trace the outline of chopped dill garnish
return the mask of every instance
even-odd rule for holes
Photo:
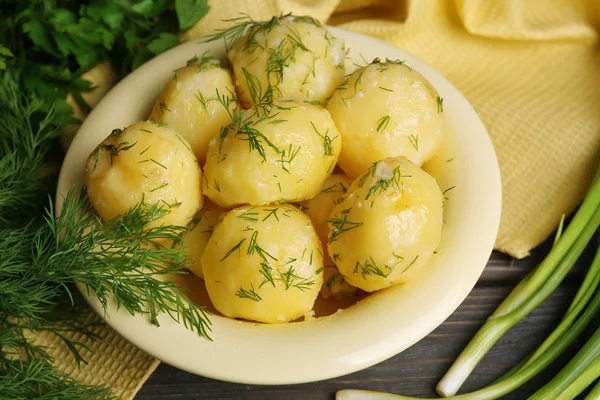
[[[402,273],[406,272],[409,268],[413,266],[418,259],[419,257],[419,255],[416,255],[414,259],[411,261],[409,265],[402,270]]]
[[[388,125],[391,119],[389,115],[386,115],[382,117],[377,121],[377,129],[376,127],[377,132],[381,133]]]
[[[131,145],[127,142],[121,142],[116,146],[112,144],[108,145],[102,144],[96,147],[94,151],[94,164],[92,172],[96,170],[100,155],[100,151],[103,150],[109,152],[110,156],[110,164],[113,164],[114,157],[117,157],[121,151],[126,151],[130,149],[136,145],[137,141]]]
[[[171,112],[171,111],[163,100],[159,104],[160,110],[162,115],[163,114],[164,116],[165,111]]]
[[[439,113],[443,113],[443,98],[442,98],[438,96],[436,100],[437,100],[437,112]]]
[[[259,290],[264,284],[269,283],[274,287],[276,286],[274,280],[273,276],[272,271],[273,270],[266,261],[262,261],[264,262],[261,262],[261,268],[259,272],[264,278],[263,282],[259,285]]]
[[[321,193],[346,193],[348,189],[344,184],[343,182],[337,182],[330,186],[321,190]]]
[[[252,222],[258,222],[258,215],[259,215],[258,211],[255,211],[255,207],[253,207],[244,211],[244,212],[237,216],[237,218],[238,218]]]
[[[352,208],[341,210],[340,214],[334,216],[323,221],[324,222],[331,224],[331,231],[329,237],[328,244],[336,241],[339,236],[344,233],[357,228],[364,224],[361,222],[354,222],[348,220],[348,216]]]
[[[370,257],[369,260],[365,260],[361,262],[357,261],[354,268],[353,273],[361,273],[363,279],[366,279],[367,276],[373,275],[382,277],[386,277],[392,272],[392,268],[386,265],[382,267],[388,271],[383,271],[381,267],[376,263],[372,257]]]
[[[241,286],[235,294],[237,297],[245,299],[249,299],[253,301],[258,302],[262,300],[261,296],[256,292],[252,284],[250,290],[247,290]]]
[[[415,150],[419,151],[419,137],[418,132],[416,135],[411,133],[408,138]]]
[[[284,272],[279,271],[279,273],[281,280],[284,284],[286,290],[293,288],[299,289],[300,291],[304,291],[310,289],[310,287],[315,285],[315,280],[310,278],[304,278],[296,274],[293,266],[290,266],[288,270]]]
[[[167,182],[166,182],[161,185],[150,190],[149,192],[151,193],[155,191],[157,191],[169,185],[168,184]]]
[[[167,167],[162,164],[159,162],[151,158],[149,160],[154,163],[166,170],[167,170]]]
[[[277,258],[276,258],[270,254],[265,250],[258,244],[258,231],[254,230],[250,240],[246,254],[249,256],[253,255],[255,252],[260,257],[266,262],[270,259],[277,262]]]
[[[264,209],[262,210],[268,212],[268,214],[263,218],[262,222],[263,222],[267,220],[272,216],[279,222],[279,218],[277,214],[278,208],[274,207],[276,208],[272,208]]]
[[[237,250],[240,249],[241,245],[246,241],[246,238],[243,238],[235,245],[230,249],[220,261],[221,262],[225,260],[226,259]]]
[[[333,141],[339,137],[337,136],[333,137],[333,138],[328,135],[329,131],[329,129],[323,134],[320,133],[312,121],[310,121],[310,123],[313,129],[316,133],[323,141],[323,155],[326,156],[332,156],[333,154]]]

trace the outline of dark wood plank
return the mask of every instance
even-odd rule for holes
[[[285,398],[303,400],[333,399],[335,391],[344,388],[360,388],[428,397],[435,396],[434,386],[482,323],[508,293],[511,287],[480,286],[476,288],[462,305],[450,318],[427,337],[406,351],[388,360],[363,371],[335,379],[302,385],[280,386],[263,386],[243,385],[220,382],[186,373],[162,364],[137,395],[136,400],[232,399],[281,399]],[[576,289],[575,285],[563,285],[522,323],[518,325],[501,340],[475,371],[464,387],[465,390],[474,390],[492,381],[513,365],[544,339],[559,320]],[[516,392],[504,398],[508,399],[523,399],[542,385],[566,361],[560,360],[551,369]]]

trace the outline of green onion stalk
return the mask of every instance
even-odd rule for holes
[[[538,374],[566,350],[600,312],[600,247],[597,252],[576,295],[560,323],[547,339],[533,353],[491,385],[470,393],[454,395],[481,359],[504,334],[544,301],[560,284],[584,251],[600,225],[600,176],[597,176],[586,197],[565,232],[561,235],[562,223],[559,229],[555,244],[546,258],[522,281],[516,286],[463,351],[438,385],[438,393],[447,399],[475,400],[496,399],[513,391]],[[533,395],[530,399],[568,399],[587,388],[600,374],[600,334],[599,330],[556,378]],[[417,399],[412,397],[361,390],[342,390],[337,393],[337,400]],[[600,384],[591,391],[600,393]]]

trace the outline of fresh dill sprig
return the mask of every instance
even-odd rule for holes
[[[47,113],[43,112],[44,105],[42,101],[32,96],[23,94],[11,78],[6,76],[0,79],[0,117],[2,121],[0,125],[0,226],[6,227],[13,226],[21,226],[29,220],[31,215],[40,215],[48,199],[39,193],[53,188],[52,174],[58,172],[58,168],[46,165],[47,158],[58,150],[55,142],[58,128],[54,123],[54,111]]]
[[[116,396],[112,395],[107,387],[85,385],[76,381],[68,375],[50,366],[45,360],[34,358],[29,360],[15,359],[0,361],[2,372],[0,376],[0,387],[3,399],[56,399],[67,400],[90,399],[117,400]]]
[[[92,296],[97,297],[103,308],[107,309],[109,297],[113,299],[117,305],[132,314],[148,314],[152,323],[158,325],[158,315],[164,313],[200,335],[209,338],[210,324],[208,311],[190,302],[173,281],[160,278],[173,273],[179,273],[191,263],[183,248],[171,248],[164,245],[165,241],[176,241],[188,228],[164,225],[149,228],[149,223],[171,212],[159,204],[147,205],[143,201],[125,213],[105,222],[95,215],[85,193],[77,195],[73,188],[66,196],[59,218],[54,218],[54,208],[50,207],[45,218],[47,225],[47,242],[43,248],[38,244],[34,256],[34,265],[46,265],[50,268],[59,269],[63,279],[74,280],[84,285]],[[150,243],[157,248],[148,248]],[[60,274],[53,279],[60,279]]]

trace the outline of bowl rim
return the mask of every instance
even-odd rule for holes
[[[312,382],[341,376],[372,366],[401,352],[430,333],[458,308],[474,287],[489,259],[499,227],[501,207],[501,181],[498,163],[491,140],[482,122],[466,98],[441,74],[411,54],[378,39],[339,28],[327,27],[335,36],[343,38],[352,50],[353,45],[379,55],[400,58],[427,78],[446,101],[443,110],[461,129],[454,139],[459,157],[455,164],[457,176],[466,183],[452,206],[467,212],[452,228],[467,243],[459,242],[465,251],[449,247],[447,252],[436,258],[434,271],[416,278],[414,284],[401,285],[369,297],[360,307],[353,307],[333,315],[312,321],[280,325],[265,325],[234,320],[215,315],[211,317],[214,341],[207,341],[166,316],[159,316],[160,328],[151,325],[145,316],[133,316],[110,301],[106,315],[99,301],[82,286],[77,285],[92,308],[115,330],[133,344],[162,361],[186,371],[218,380],[249,384],[292,384]],[[83,169],[77,169],[87,157],[86,149],[95,147],[99,141],[89,144],[92,139],[106,133],[106,116],[114,117],[118,122],[131,120],[129,108],[143,109],[142,105],[115,107],[124,98],[144,96],[162,86],[170,76],[165,74],[184,64],[193,54],[224,52],[221,42],[205,43],[199,40],[190,40],[154,58],[120,81],[91,112],[78,131],[65,157],[59,178],[55,203],[58,216],[65,195],[72,186],[80,183]],[[459,267],[461,274],[459,278],[448,273],[444,266]],[[424,301],[436,305],[420,315],[418,310]],[[390,304],[387,300],[405,298],[399,306]],[[144,81],[160,70],[160,79]],[[410,314],[414,314],[409,327],[403,324]],[[153,88],[144,90],[145,81]]]

